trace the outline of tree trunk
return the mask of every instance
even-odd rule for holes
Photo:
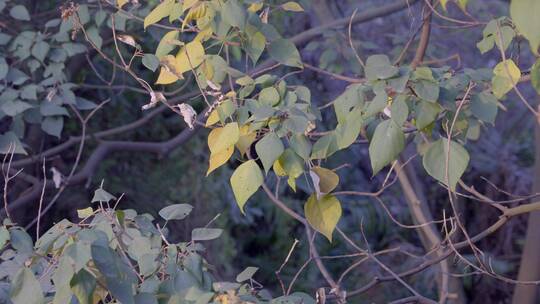
[[[525,241],[525,245],[523,250],[518,277],[518,281],[531,281],[540,280],[540,211],[536,211],[529,214],[528,224]],[[533,304],[538,303],[538,287],[535,285],[529,285],[519,284],[515,287],[512,304]],[[540,193],[540,123],[535,123],[535,160],[532,193]],[[537,202],[540,202],[537,197]]]

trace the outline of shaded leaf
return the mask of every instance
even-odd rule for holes
[[[159,215],[164,219],[168,221],[169,220],[181,220],[187,217],[191,212],[193,208],[193,206],[189,204],[173,204],[175,205],[170,205],[163,208],[159,211]]]
[[[448,141],[446,138],[442,138],[431,144],[429,148],[423,157],[423,165],[429,175],[430,175],[441,183],[446,184],[453,190],[455,190],[456,185],[468,166],[469,160],[469,155],[466,149],[462,147],[459,143],[452,141],[450,143],[450,150],[448,150]],[[447,163],[448,165],[448,172],[447,169]],[[447,176],[447,171],[448,173],[448,179]]]

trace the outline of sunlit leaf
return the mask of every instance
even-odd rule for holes
[[[304,206],[304,210],[306,218],[311,226],[326,237],[331,243],[333,232],[342,214],[341,204],[337,198],[331,195],[325,195],[318,199],[314,193],[309,198]]]
[[[521,72],[513,60],[509,59],[505,61],[501,62],[495,66],[493,72],[492,85],[492,89],[494,94],[497,98],[501,98],[513,88],[518,82],[521,76]]]
[[[249,160],[238,167],[234,172],[231,177],[230,182],[238,205],[243,214],[244,212],[244,206],[249,198],[254,194],[263,183],[264,178],[258,165],[254,160]]]
[[[218,168],[227,162],[233,154],[234,150],[234,145],[231,145],[231,146],[219,152],[211,154],[209,160],[209,167],[207,171],[206,176],[207,176],[216,169]]]

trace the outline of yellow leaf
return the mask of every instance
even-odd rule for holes
[[[179,52],[176,57],[176,69],[182,73],[194,69],[200,65],[204,61],[205,57],[205,51],[200,41],[196,40],[186,44]]]
[[[493,73],[494,75],[492,79],[492,89],[494,94],[497,98],[501,98],[513,88],[518,82],[521,76],[521,71],[514,62],[510,58],[508,60],[501,62],[494,67]]]
[[[207,171],[206,176],[207,176],[216,169],[224,164],[229,160],[232,155],[234,151],[234,145],[233,145],[220,152],[211,154],[209,161],[209,167]]]
[[[87,207],[87,208],[77,210],[77,214],[79,218],[86,218],[91,216],[94,212],[92,208],[91,207]]]
[[[192,7],[200,1],[198,0],[185,0],[183,3],[183,8],[182,8],[184,12]]]
[[[122,8],[125,4],[129,2],[129,0],[117,0],[117,6],[120,8]]]
[[[332,234],[342,214],[341,204],[337,198],[331,195],[326,195],[317,200],[316,194],[312,194],[309,198],[304,207],[305,215],[310,225],[316,230],[328,238],[331,243],[332,240]]]
[[[196,6],[192,6],[189,10],[184,19],[182,23],[181,29],[184,30],[185,26],[191,22],[192,20],[196,20],[205,16],[207,12],[207,7],[205,3]]]
[[[468,0],[458,0],[458,5],[464,12],[466,9],[466,7],[468,3]]]
[[[157,80],[155,84],[169,84],[174,82],[178,80],[178,77],[177,77],[172,73],[165,68],[163,67],[161,67],[160,73]]]
[[[238,141],[236,144],[236,146],[242,156],[247,152],[248,148],[252,145],[256,138],[256,132],[250,132],[249,127],[249,125],[245,125],[240,128],[240,136]]]
[[[207,119],[205,126],[208,127],[213,125],[219,121],[219,115],[217,110],[215,108],[210,114]]]
[[[281,6],[284,10],[288,11],[299,12],[303,12],[304,10],[298,3],[293,1],[288,1],[290,2],[285,3],[282,5]]]
[[[260,169],[256,162],[253,160],[249,160],[238,167],[234,172],[231,177],[230,181],[236,201],[241,210],[242,213],[244,213],[244,206],[247,201],[258,189],[263,183],[264,179]]]
[[[263,5],[262,1],[261,3],[254,3],[249,6],[248,11],[254,13],[255,13],[260,10],[263,6]]]
[[[144,29],[150,25],[151,25],[158,22],[162,19],[168,16],[171,12],[174,5],[174,0],[165,0],[165,1],[161,3],[155,8],[145,17],[144,22]]]
[[[329,193],[335,189],[339,183],[339,177],[336,173],[331,170],[325,168],[319,167],[315,167],[311,169],[316,173],[320,180],[319,183],[319,188],[321,193],[325,194]]]
[[[202,42],[206,41],[207,40],[212,37],[213,32],[211,27],[209,26],[199,32],[194,39],[195,40]]]
[[[440,0],[440,3],[444,10],[447,10],[447,4],[448,0]]]
[[[239,131],[238,124],[235,122],[229,123],[223,127],[213,129],[210,133],[208,137],[208,145],[210,150],[212,154],[218,153],[226,149],[232,145],[236,144],[239,138]]]
[[[273,169],[274,173],[278,176],[287,176],[287,172],[285,170],[282,166],[278,159],[274,162]]]

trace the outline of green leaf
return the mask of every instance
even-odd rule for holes
[[[246,49],[245,49],[251,58],[254,64],[257,62],[264,50],[266,46],[266,39],[263,33],[259,32],[257,32],[250,36],[247,42]]]
[[[437,117],[441,110],[441,108],[438,104],[421,100],[417,109],[416,120],[415,126],[421,131],[435,121]]]
[[[27,155],[27,153],[23,147],[22,144],[14,132],[9,131],[4,134],[0,135],[0,154],[6,154],[10,153]]]
[[[269,132],[260,140],[259,140],[255,146],[256,151],[263,165],[265,172],[267,173],[274,163],[284,151],[284,147],[282,142],[280,138],[273,132]]]
[[[437,102],[440,92],[440,88],[438,84],[436,82],[428,80],[418,80],[420,81],[415,81],[413,84],[413,89],[417,96],[422,99],[428,101],[433,102]]]
[[[246,281],[252,278],[254,274],[258,271],[259,268],[257,267],[250,267],[252,266],[245,268],[243,271],[236,276],[236,281],[239,283]]]
[[[60,138],[64,123],[63,117],[59,116],[49,116],[44,118],[41,124],[41,129],[48,134],[54,136],[58,138]]]
[[[31,54],[38,60],[43,62],[50,49],[50,48],[49,44],[43,41],[39,41],[34,44],[34,45],[31,50]]]
[[[0,80],[2,80],[7,76],[9,69],[9,67],[4,57],[0,57]]]
[[[96,280],[93,275],[84,269],[82,269],[73,276],[70,282],[71,290],[76,297],[78,301],[78,303],[83,304],[93,304],[93,295],[96,285]]]
[[[451,190],[455,191],[455,188],[457,183],[467,168],[469,161],[469,155],[466,149],[462,147],[459,143],[452,141],[450,143],[450,149],[448,152],[448,141],[446,138],[442,138],[431,144],[431,145],[423,157],[423,165],[428,174],[440,182],[449,186]],[[447,159],[448,161],[448,178],[446,172]]]
[[[397,158],[397,157],[404,148],[405,144],[405,137],[403,132],[399,126],[392,120],[385,120],[377,126],[369,146],[369,153],[374,176],[384,167]]]
[[[2,250],[5,245],[10,239],[10,234],[6,227],[5,226],[1,226],[0,229],[0,250]]]
[[[223,231],[222,229],[214,228],[196,228],[192,230],[192,232],[191,237],[192,241],[203,241],[212,240],[217,238],[221,235]]]
[[[21,5],[17,5],[11,8],[9,13],[11,17],[12,17],[15,19],[25,21],[30,21],[31,19],[29,14],[28,11],[25,6]]]
[[[510,6],[510,15],[520,34],[524,36],[529,42],[531,49],[534,54],[538,54],[538,49],[540,45],[540,31],[538,30],[540,27],[540,10],[540,2],[536,0],[512,0]]]
[[[40,107],[40,111],[41,115],[46,116],[55,116],[62,115],[69,116],[69,114],[66,108],[57,105],[50,102],[45,101],[44,103],[43,101]]]
[[[8,100],[3,103],[0,108],[6,115],[13,117],[18,115],[33,107],[31,104],[18,100]]]
[[[285,65],[295,67],[302,67],[302,62],[298,51],[295,45],[291,41],[286,39],[281,38],[273,41],[269,44],[268,48],[268,52],[271,58]]]
[[[508,59],[505,61],[501,62],[495,66],[493,71],[492,86],[493,93],[497,98],[501,98],[513,88],[518,82],[521,77],[521,72],[512,59]]]
[[[144,54],[143,59],[142,57],[142,62],[144,66],[153,72],[157,71],[156,70],[159,66],[159,60],[157,57],[157,56],[150,54]]]
[[[123,304],[135,304],[133,293],[133,284],[138,280],[129,265],[127,265],[113,249],[107,246],[94,242],[91,246],[91,255],[95,265],[100,272],[105,278],[107,288],[111,294],[115,299]]]
[[[377,114],[381,112],[388,104],[388,97],[386,93],[385,92],[381,92],[377,94],[376,95],[372,101],[368,103],[365,113],[365,117],[369,117]]]
[[[331,242],[333,232],[342,214],[341,204],[337,198],[331,195],[325,195],[318,200],[315,194],[312,194],[304,206],[304,208],[306,219],[313,228],[322,234]]]
[[[237,122],[232,122],[234,123],[229,123],[223,127],[213,129],[210,133],[208,137],[208,145],[210,150],[212,154],[218,153],[224,150],[237,143],[239,139],[240,134]]]
[[[100,50],[103,43],[103,40],[100,35],[99,32],[99,31],[96,27],[92,27],[87,30],[88,37],[91,43],[92,43]]]
[[[244,212],[244,206],[249,198],[254,194],[263,183],[264,179],[260,169],[257,164],[254,160],[249,160],[238,167],[231,176],[230,181],[237,203],[243,214]]]
[[[179,32],[180,31],[174,30],[165,34],[161,39],[156,50],[155,54],[158,59],[159,59],[164,56],[169,54],[176,46],[176,45],[170,42],[175,41],[179,38]]]
[[[532,85],[539,94],[540,94],[540,59],[538,59],[532,67],[531,70],[531,83]],[[1,76],[0,78],[1,80]]]
[[[174,0],[166,0],[161,3],[155,8],[145,17],[144,22],[144,29],[145,29],[149,26],[158,22],[162,19],[169,16],[172,11],[174,7]]]
[[[311,159],[324,159],[330,156],[339,150],[337,143],[337,135],[333,132],[323,136],[317,140],[313,146],[312,150]]]
[[[497,99],[494,95],[488,92],[481,92],[481,93],[473,95],[471,99],[470,107],[472,114],[482,121],[487,122],[493,124],[495,123],[495,119],[498,111]]]
[[[272,87],[268,87],[263,89],[260,91],[258,99],[261,103],[271,106],[275,106],[280,101],[280,97],[279,93],[276,88]]]
[[[398,74],[399,69],[391,64],[389,58],[385,55],[378,54],[380,55],[373,55],[367,58],[366,63],[365,73],[368,80],[373,81],[381,79],[387,79],[392,77]]]
[[[229,0],[222,5],[222,17],[225,22],[230,25],[238,28],[243,31],[245,24],[246,14],[244,8],[239,4],[237,0]]]
[[[20,253],[28,254],[32,254],[34,250],[34,247],[32,239],[28,234],[27,232],[21,229],[17,228],[13,228],[8,232],[10,232],[10,236],[11,246]]]
[[[310,160],[309,159],[312,147],[311,143],[304,134],[293,134],[290,138],[290,146],[294,151],[297,154],[301,157],[306,161]]]
[[[29,268],[23,267],[17,272],[13,278],[11,283],[10,298],[13,304],[43,304],[45,300],[43,294],[39,281],[35,277],[31,270]]]
[[[169,220],[181,220],[187,217],[191,212],[193,208],[193,206],[189,204],[173,204],[175,205],[170,205],[165,207],[159,211],[159,215],[164,219],[168,221]]]
[[[106,191],[102,188],[99,188],[95,190],[94,195],[91,201],[92,203],[97,202],[109,202],[110,200],[114,200],[117,198],[116,197]]]
[[[364,102],[364,95],[363,91],[364,87],[362,84],[355,84],[348,86],[346,90],[338,97],[334,100],[333,104],[337,119],[339,124],[345,121],[347,116],[353,107],[362,106]]]
[[[398,97],[394,99],[390,107],[391,119],[399,126],[403,126],[408,117],[409,111],[408,107],[402,95],[399,95]]]
[[[357,107],[347,115],[346,121],[339,123],[335,130],[336,142],[339,149],[344,149],[348,147],[355,142],[359,135],[364,122],[362,115],[361,107]]]

